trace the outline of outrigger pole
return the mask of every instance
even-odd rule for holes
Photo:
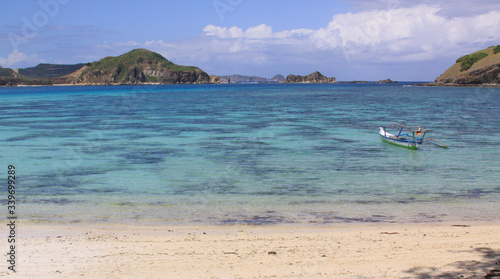
[[[439,147],[447,149],[448,147],[448,146],[437,141],[432,138],[429,139],[424,141],[432,144],[433,144]]]

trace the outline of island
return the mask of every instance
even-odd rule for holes
[[[377,81],[373,83],[399,83],[396,81],[394,81],[388,78],[388,79]]]
[[[233,75],[220,76],[222,82],[225,83],[262,83],[267,82],[267,79],[263,77],[255,76],[248,76],[235,74]]]
[[[318,71],[316,71],[306,76],[296,75],[291,74],[287,76],[287,78],[282,82],[287,83],[335,83],[336,79],[332,77],[327,77],[322,74]]]
[[[432,83],[420,84],[426,86],[485,86],[500,87],[500,45],[497,45],[463,56],[457,59],[455,63],[442,74]]]
[[[218,83],[276,83],[283,82],[285,79],[282,75],[278,74],[269,79],[264,77],[255,76],[255,75],[250,76],[234,74],[232,75],[228,75],[220,76],[220,82]]]
[[[30,68],[14,70],[6,68],[0,68],[0,86],[52,85],[112,85],[135,84],[199,84],[215,82],[219,80],[217,76],[210,76],[205,72],[197,67],[177,65],[159,54],[145,49],[136,49],[116,57],[106,57],[98,61],[84,64],[68,65],[43,64]]]

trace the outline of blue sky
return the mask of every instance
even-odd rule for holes
[[[316,70],[340,80],[378,80],[388,78],[396,80],[433,80],[460,56],[493,45],[500,44],[500,3],[496,0],[467,1],[463,0],[329,0],[304,1],[286,0],[147,0],[143,1],[91,0],[19,0],[3,1],[0,19],[0,66],[18,68],[34,66],[40,63],[57,63],[66,64],[95,61],[106,56],[116,56],[136,48],[146,48],[159,53],[177,64],[197,66],[213,75],[239,74],[271,77],[275,74],[308,74]]]

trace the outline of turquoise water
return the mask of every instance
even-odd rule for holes
[[[431,222],[451,220],[499,220],[500,172],[500,88],[439,88],[409,87],[404,84],[338,84],[254,85],[199,85],[0,88],[1,125],[0,130],[0,161],[6,172],[9,164],[15,165],[17,173],[18,218],[33,222],[155,224],[323,224],[353,222]],[[451,147],[447,150],[426,144],[414,151],[383,143],[378,136],[378,127],[394,122],[432,129],[431,136]]]

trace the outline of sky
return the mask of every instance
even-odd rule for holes
[[[327,76],[343,80],[379,80],[389,78],[400,81],[432,81],[463,55],[500,43],[500,0],[315,0],[309,1],[283,0],[161,0],[128,1],[124,0],[0,0],[2,5],[0,16],[0,66],[11,68],[33,67],[40,63],[69,64],[92,62],[107,56],[117,56],[137,48],[145,48],[159,53],[176,64],[197,66],[211,75],[228,75],[232,74],[255,75],[270,78],[276,74],[284,75],[293,74],[306,75],[317,70]]]

